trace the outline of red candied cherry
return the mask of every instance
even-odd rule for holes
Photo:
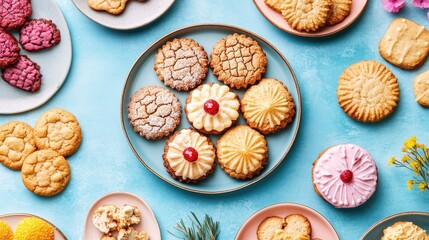
[[[182,153],[184,158],[186,158],[184,159],[190,162],[195,162],[198,158],[198,153],[195,149],[191,147],[188,147],[184,149]]]
[[[212,99],[208,99],[204,104],[204,111],[212,115],[216,115],[218,113],[219,109],[219,103],[216,101]]]
[[[353,172],[349,170],[347,170],[343,171],[340,175],[340,179],[345,183],[348,183],[352,181],[353,177]]]

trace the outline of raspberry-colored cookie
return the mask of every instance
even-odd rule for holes
[[[30,0],[0,0],[0,28],[7,30],[17,29],[24,25],[32,13],[32,8]]]
[[[26,56],[22,54],[19,58],[18,62],[13,65],[2,70],[2,76],[3,80],[13,86],[21,89],[27,91],[32,92],[36,91],[40,89],[42,75],[40,72],[40,68],[38,64],[32,61]]]
[[[52,47],[60,42],[61,38],[60,32],[55,24],[51,20],[41,19],[33,19],[25,24],[20,31],[20,37],[19,41],[21,45],[25,50],[32,51],[36,51]]]
[[[17,40],[10,34],[0,29],[0,68],[4,68],[13,64],[17,62],[19,57],[20,48],[19,48]]]

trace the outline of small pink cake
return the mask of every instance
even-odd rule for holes
[[[359,146],[351,144],[341,144],[329,148],[322,152],[317,160],[313,164],[312,178],[314,188],[317,194],[337,208],[353,208],[363,204],[372,196],[376,189],[378,177],[377,170],[377,166],[368,152]]]

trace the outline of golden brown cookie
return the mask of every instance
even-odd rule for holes
[[[33,131],[32,127],[25,123],[16,121],[13,121],[0,126],[0,162],[4,164],[7,167],[14,170],[20,170],[22,166],[23,162],[28,155],[36,151],[36,146],[34,140]]]
[[[277,131],[286,127],[292,121],[295,114],[295,106],[293,99],[286,86],[281,82],[275,79],[266,78],[261,80],[259,84],[253,86],[246,91],[241,100],[241,110],[246,121],[249,126],[258,130],[265,135],[271,133],[277,132]]]
[[[127,1],[128,0],[88,0],[88,3],[89,7],[95,10],[105,11],[112,14],[117,15],[123,12],[125,8]]]
[[[281,13],[281,7],[284,1],[285,0],[264,0],[265,4],[267,5],[274,10],[280,13]]]
[[[154,71],[158,74],[159,79],[164,82],[164,84],[179,91],[187,91],[196,87],[206,78],[209,63],[207,53],[203,50],[205,49],[192,39],[180,38],[168,42],[159,49],[155,57]]]
[[[134,93],[131,97],[128,106],[128,116],[130,123],[133,127],[135,132],[147,139],[158,139],[167,136],[173,132],[180,122],[181,112],[181,105],[174,93],[163,87],[159,86],[146,86],[148,87],[143,87]]]
[[[382,64],[375,61],[361,61],[348,67],[340,76],[337,91],[338,101],[342,109],[353,119],[364,122],[376,122],[390,115],[396,107],[399,100],[399,86],[396,78],[391,71]]]
[[[429,240],[429,235],[427,235],[425,230],[411,222],[395,222],[394,224],[383,230],[383,235],[381,239],[382,240],[402,239],[417,240]]]
[[[417,102],[421,105],[425,107],[429,107],[429,70],[426,71],[418,75],[414,80],[414,92],[416,99]]]
[[[61,155],[68,156],[76,152],[80,145],[82,140],[82,133],[77,118],[71,113],[62,109],[52,109],[42,114],[35,124],[34,131],[35,142],[38,149],[51,149],[57,151]]]
[[[21,172],[22,180],[28,190],[38,195],[47,196],[51,196],[59,193],[63,191],[67,185],[70,179],[70,168],[66,159],[55,151],[48,149],[46,150],[39,150],[29,155],[24,161]]]
[[[332,0],[332,10],[327,20],[327,25],[332,25],[330,26],[337,24],[341,22],[349,15],[351,8],[352,4],[352,0]]]
[[[332,0],[285,0],[281,6],[282,12],[283,17],[293,29],[300,31],[304,31],[309,32],[316,31],[325,25],[330,14],[332,5]]]
[[[219,164],[224,171],[231,177],[239,179],[249,179],[260,173],[261,171],[267,163],[268,155],[268,150],[267,143],[264,136],[255,130],[246,125],[239,125],[227,131],[217,142],[217,155]]]
[[[218,77],[218,79],[233,88],[245,88],[249,85],[253,84],[261,79],[266,70],[267,60],[265,53],[256,41],[245,35],[233,34],[219,40],[213,48],[210,65],[213,70],[213,74]]]
[[[396,18],[391,24],[379,44],[379,52],[384,59],[394,65],[406,70],[418,68],[425,62],[429,52],[429,31],[425,27],[407,19],[401,18]]]

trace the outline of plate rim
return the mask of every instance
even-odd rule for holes
[[[67,59],[68,65],[67,69],[65,73],[64,77],[56,87],[56,90],[52,92],[53,93],[47,95],[48,97],[43,101],[33,106],[23,108],[17,111],[0,111],[0,116],[3,115],[11,115],[24,113],[38,108],[42,106],[48,102],[59,91],[64,84],[70,72],[73,56],[73,48],[72,39],[68,23],[61,9],[58,5],[55,0],[49,0],[52,4],[58,11],[60,14],[60,18],[64,21],[66,29],[60,29],[61,31],[61,36],[63,36],[63,30],[65,30],[69,40],[70,50],[70,57],[71,58]]]
[[[369,227],[362,235],[359,239],[362,240],[372,231],[381,224],[387,221],[397,217],[412,215],[426,216],[429,217],[429,213],[427,212],[413,211],[410,211],[406,212],[402,212],[390,215],[379,220]]]
[[[211,195],[222,194],[237,191],[243,189],[260,181],[273,172],[285,159],[294,144],[299,131],[301,121],[302,109],[302,100],[301,93],[298,81],[292,67],[288,61],[278,48],[277,48],[267,40],[259,35],[243,28],[227,24],[215,23],[204,23],[200,24],[190,25],[171,31],[155,41],[143,51],[133,64],[126,77],[122,92],[120,108],[120,119],[123,132],[131,149],[140,162],[152,173],[164,181],[180,189],[196,193]],[[297,125],[293,133],[292,139],[290,144],[281,158],[270,170],[262,174],[260,178],[251,180],[241,186],[225,190],[217,191],[198,190],[182,186],[173,181],[162,176],[151,168],[138,154],[132,144],[125,127],[123,114],[126,88],[130,78],[130,76],[135,69],[138,62],[156,45],[160,42],[165,42],[172,36],[181,32],[201,28],[208,28],[206,27],[213,28],[227,28],[225,29],[240,31],[259,41],[263,42],[273,49],[281,58],[288,68],[292,76],[296,88],[299,107],[296,112],[297,112],[296,117]]]
[[[177,0],[172,0],[171,4],[158,16],[148,22],[142,24],[138,24],[131,26],[128,27],[114,26],[98,21],[94,18],[91,16],[87,14],[79,7],[78,6],[75,1],[78,1],[76,0],[72,0],[73,5],[85,16],[90,19],[94,22],[107,28],[124,31],[129,30],[137,29],[148,25],[155,21],[167,12],[173,6],[176,1]]]
[[[315,213],[318,215],[331,226],[338,238],[339,239],[340,239],[337,231],[333,225],[326,217],[316,210],[306,205],[298,203],[290,202],[283,202],[279,203],[275,203],[270,205],[268,205],[258,210],[249,216],[243,223],[240,227],[236,234],[233,240],[237,240],[238,235],[243,231],[243,227],[249,220],[253,218],[259,213],[266,210],[277,207],[287,207],[292,206],[306,209]]]
[[[35,217],[43,220],[50,224],[50,225],[54,227],[54,229],[58,231],[63,238],[67,240],[68,239],[60,229],[55,225],[51,222],[42,217],[33,214],[25,213],[10,213],[6,214],[0,215],[0,220],[7,217],[11,217],[15,216],[20,217]]]
[[[256,7],[262,16],[267,20],[273,25],[277,27],[279,29],[290,34],[301,37],[314,38],[320,38],[330,36],[335,34],[345,29],[355,22],[361,15],[364,11],[365,10],[368,3],[368,0],[364,0],[365,2],[364,6],[356,16],[355,18],[351,20],[351,21],[341,28],[335,30],[335,31],[323,33],[318,33],[316,32],[312,34],[313,33],[302,32],[296,31],[291,31],[282,27],[275,23],[264,13],[256,2],[258,0],[253,0],[253,2]]]
[[[136,198],[142,202],[143,204],[147,206],[150,213],[155,220],[158,227],[158,231],[161,238],[162,240],[162,235],[158,220],[157,219],[153,211],[151,206],[139,196],[136,194],[130,192],[122,191],[114,191],[103,195],[96,199],[91,205],[87,211],[87,214],[85,215],[85,219],[83,227],[83,230],[82,239],[85,239],[85,232],[87,224],[88,216],[89,216],[89,212],[100,200],[112,195],[119,194],[128,195],[132,197]]]

